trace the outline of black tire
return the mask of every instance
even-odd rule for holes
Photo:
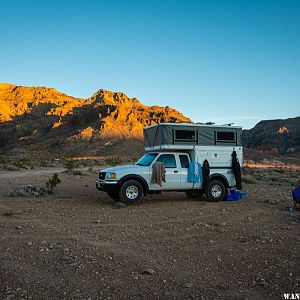
[[[135,203],[139,201],[140,201],[143,196],[143,188],[141,184],[138,181],[134,180],[128,180],[123,183],[120,188],[119,195],[121,201],[128,204]]]
[[[119,201],[120,200],[119,195],[119,190],[115,190],[113,191],[108,191],[107,193],[110,198],[116,201]]]
[[[203,193],[205,193],[201,190],[189,190],[185,192],[185,193],[188,198],[202,200],[203,198]]]
[[[223,182],[219,180],[213,180],[209,182],[208,187],[206,191],[206,196],[208,200],[208,201],[215,202],[220,201],[224,199],[226,195],[226,190],[225,186]]]

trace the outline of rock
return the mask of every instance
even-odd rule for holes
[[[148,268],[148,269],[143,270],[141,273],[145,275],[154,275],[156,272],[152,269]]]
[[[27,245],[28,246],[32,246],[34,244],[32,242],[28,242]]]
[[[218,226],[226,226],[226,222],[219,222],[214,225]]]
[[[221,227],[217,227],[216,226],[215,231],[222,233],[226,232],[226,229]]]
[[[15,298],[15,295],[13,294],[8,295],[5,299],[4,297],[4,300],[11,300]]]
[[[182,285],[186,288],[190,288],[193,287],[193,283],[191,282],[186,282]]]
[[[33,193],[31,192],[35,191],[35,187],[32,185],[27,185],[25,189],[25,192],[28,193]]]
[[[76,262],[71,262],[69,265],[73,267],[79,267],[80,266],[80,262],[78,261],[74,261]]]
[[[22,226],[18,225],[14,227],[17,229],[20,230],[22,229]]]
[[[113,206],[111,207],[119,209],[127,207],[126,206],[126,204],[122,202],[121,202],[117,201],[119,202],[114,202]]]
[[[17,195],[18,196],[22,196],[23,197],[27,196],[27,193],[22,189],[19,189],[15,190],[15,192]]]
[[[27,185],[26,187],[17,188],[8,194],[9,196],[14,197],[22,196],[23,197],[28,196],[32,196],[37,197],[45,195],[45,188],[31,185]]]

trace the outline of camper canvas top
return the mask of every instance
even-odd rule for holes
[[[241,139],[242,127],[237,126],[215,125],[194,124],[186,123],[161,123],[156,125],[150,126],[144,128],[144,146],[145,150],[162,149],[191,149],[195,146],[241,146]]]
[[[211,125],[203,123],[170,123],[164,122],[166,123],[161,123],[148,126],[144,127],[144,129],[146,129],[159,126],[166,126],[170,125],[181,126],[202,127],[206,127],[223,128],[243,129],[242,128],[241,126],[225,125],[221,125],[213,124]]]

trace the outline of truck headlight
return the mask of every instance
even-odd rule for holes
[[[112,173],[108,172],[106,175],[106,178],[109,179],[116,179],[117,178],[116,173]]]

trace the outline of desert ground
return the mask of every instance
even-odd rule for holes
[[[244,191],[248,192],[248,199],[234,202],[227,201],[212,203],[187,198],[184,193],[165,193],[144,197],[140,203],[119,209],[113,207],[113,202],[106,194],[95,190],[95,180],[101,165],[68,172],[62,167],[41,167],[33,169],[0,170],[0,299],[229,299],[283,299],[283,293],[300,292],[299,252],[300,238],[299,233],[300,211],[286,212],[285,208],[293,205],[290,190],[300,176],[300,170],[292,167],[257,168],[253,165],[243,169]],[[41,187],[55,171],[62,182],[56,186],[53,194],[44,196],[27,194],[19,195],[11,192],[29,184]]]

